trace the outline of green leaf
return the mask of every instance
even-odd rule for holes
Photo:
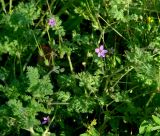
[[[29,87],[27,91],[32,93],[33,96],[38,98],[42,98],[47,95],[52,95],[53,93],[53,87],[50,80],[49,75],[45,75],[41,78],[43,79],[40,79],[40,74],[39,76],[38,70],[37,68],[29,67],[28,66],[27,76],[29,80]]]
[[[139,131],[140,134],[143,134],[146,130],[147,125],[148,127],[148,123],[145,119],[140,126]]]
[[[38,83],[38,80],[40,76],[38,72],[38,69],[37,68],[29,67],[27,69],[27,76],[30,82],[30,83],[34,85]]]
[[[160,118],[154,115],[152,115],[152,117],[155,123],[158,123],[156,124],[160,125]]]

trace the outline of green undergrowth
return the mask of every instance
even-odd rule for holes
[[[78,0],[37,0],[1,0],[0,17],[0,136],[26,136],[30,135],[35,136],[93,136],[159,136],[160,130],[160,26],[160,0]]]

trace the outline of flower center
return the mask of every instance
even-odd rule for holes
[[[100,54],[102,51],[100,48],[99,50]]]

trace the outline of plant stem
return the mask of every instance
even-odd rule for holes
[[[48,30],[47,28],[47,33],[49,40],[49,45],[51,42],[51,38]]]
[[[9,5],[9,13],[13,12],[12,11],[12,0],[10,0]]]
[[[68,62],[69,62],[70,70],[72,74],[74,73],[72,64],[71,59],[69,54],[67,54]]]
[[[48,0],[46,0],[47,5],[48,7],[48,11],[49,9],[50,14],[52,14],[49,4]]]
[[[133,67],[132,67],[124,73],[117,81],[113,86],[114,88],[115,86],[116,85],[117,85],[120,80],[128,73],[133,69],[135,68]]]
[[[114,31],[121,37],[127,41],[129,41],[121,34],[114,28],[104,19],[99,15],[99,16],[108,26],[109,27]]]
[[[6,10],[6,8],[4,0],[1,0],[2,8],[5,13],[7,13]]]
[[[19,58],[20,68],[20,73],[22,76],[23,70],[22,65],[21,58]]]
[[[52,103],[52,105],[68,105],[70,103],[64,102],[56,102]]]
[[[32,136],[33,135],[34,136],[35,133],[32,126],[31,128],[30,126],[29,130]]]
[[[54,121],[57,110],[57,107],[56,107],[54,115],[50,121],[50,122],[46,129],[42,135],[42,136],[46,136],[46,134],[47,134],[52,123]]]
[[[153,92],[150,97],[146,104],[146,107],[148,107],[150,103],[156,94],[157,93]]]
[[[16,74],[15,67],[16,63],[15,65],[16,61],[16,57],[15,56],[14,61],[13,72],[14,78],[16,78]]]
[[[23,73],[24,72],[31,58],[33,54],[33,52],[31,52],[27,59],[26,60],[26,61],[22,69]],[[36,49],[35,47],[34,52]]]

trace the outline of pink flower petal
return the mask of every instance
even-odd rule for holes
[[[48,120],[48,118],[47,117],[43,117],[43,120]]]
[[[99,49],[102,50],[104,49],[104,46],[102,44]]]
[[[42,124],[45,124],[49,121],[42,121],[41,125]]]
[[[98,53],[98,57],[101,57],[101,53]]]
[[[105,54],[101,53],[101,56],[104,57],[105,57]]]
[[[100,49],[98,48],[96,48],[95,51],[97,53],[99,53]]]
[[[108,52],[107,50],[103,50],[102,53],[104,54]]]

